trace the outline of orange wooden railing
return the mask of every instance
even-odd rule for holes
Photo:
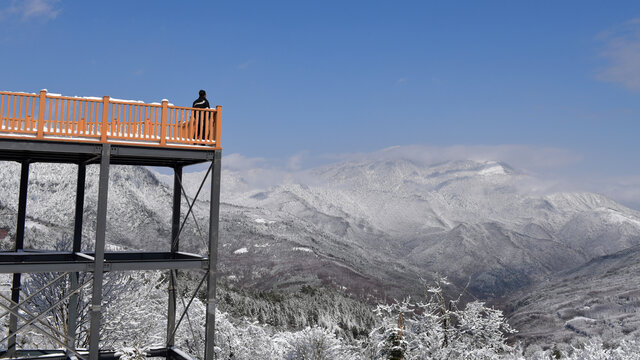
[[[170,105],[166,99],[159,103],[145,103],[112,99],[107,96],[100,98],[87,98],[71,97],[49,94],[43,89],[39,94],[0,91],[0,137],[25,138],[44,140],[85,141],[107,143],[124,143],[133,145],[179,147],[198,145],[203,145],[220,149],[221,115],[221,106],[211,109],[197,109]]]

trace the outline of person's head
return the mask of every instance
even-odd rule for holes
[[[200,90],[199,92],[199,96],[202,97],[206,97],[206,93],[205,90]]]

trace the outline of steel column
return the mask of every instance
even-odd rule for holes
[[[208,272],[207,276],[206,323],[205,347],[204,360],[213,360],[214,356],[215,334],[215,313],[216,305],[215,301],[218,249],[219,211],[221,168],[221,150],[216,150],[214,156],[211,178],[210,207],[209,246],[208,252],[209,256]]]
[[[103,144],[100,168],[96,225],[95,246],[95,259],[93,275],[93,279],[92,300],[90,310],[90,345],[89,349],[90,353],[90,360],[99,360],[99,336],[101,323],[102,307],[102,295],[104,260],[105,237],[106,229],[107,207],[111,145],[107,144]]]
[[[83,219],[83,213],[85,192],[86,174],[86,165],[87,164],[83,163],[78,164],[77,183],[75,217],[73,247],[72,252],[80,252],[81,250],[82,233]]]
[[[176,253],[179,249],[180,217],[182,184],[182,166],[174,166],[174,173],[173,196],[172,226],[171,245],[171,253]],[[173,270],[169,270],[169,286],[168,290],[169,294],[168,305],[167,339],[167,348],[173,347],[175,342],[175,334],[176,304],[176,281]]]
[[[21,168],[20,189],[18,205],[18,215],[16,228],[15,251],[22,251],[24,247],[24,240],[26,216],[27,194],[28,188],[29,166],[29,160],[26,160],[21,163]],[[9,337],[7,345],[7,353],[10,357],[15,354],[16,346],[16,332],[18,323],[18,319],[14,313],[11,313],[9,327]],[[20,302],[21,280],[21,273],[14,273],[13,276],[11,299],[15,305]],[[11,308],[17,310],[17,304]]]
[[[74,227],[74,235],[72,251],[75,253],[81,252],[82,229],[83,223],[83,215],[85,188],[86,176],[86,163],[78,164],[76,197]],[[70,298],[68,306],[68,324],[67,335],[69,339],[67,346],[75,351],[76,330],[78,314],[79,293],[76,293]],[[79,287],[79,272],[74,272],[70,274],[70,291],[73,292]]]

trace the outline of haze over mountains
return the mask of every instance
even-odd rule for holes
[[[258,189],[248,187],[247,177],[260,174],[226,170],[223,174],[220,246],[220,274],[229,282],[256,288],[296,288],[303,284],[328,285],[345,288],[354,293],[380,298],[422,294],[420,278],[429,279],[438,274],[448,276],[457,291],[469,283],[469,294],[484,299],[500,297],[601,256],[611,254],[640,244],[640,214],[600,195],[588,193],[565,193],[545,194],[537,190],[536,180],[503,163],[494,161],[459,161],[424,164],[405,159],[348,161],[307,170],[274,186]],[[157,250],[169,247],[172,180],[143,168],[112,167],[110,186],[107,242],[115,249],[139,248]],[[72,230],[75,183],[75,167],[43,164],[33,164],[28,207],[27,246],[44,247],[43,242],[70,236]],[[0,241],[5,249],[10,247],[8,239],[13,232],[17,202],[19,165],[2,163],[0,186],[0,227],[9,231]],[[91,241],[97,189],[97,169],[90,166],[85,211],[85,244]],[[199,252],[203,247],[197,225],[190,219],[183,233],[181,247],[184,251]],[[206,233],[207,201],[199,201],[194,209],[200,230]],[[202,173],[187,173],[184,182],[190,195],[195,194]]]

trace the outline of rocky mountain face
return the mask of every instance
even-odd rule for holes
[[[535,283],[560,271],[571,269],[599,256],[612,254],[640,243],[640,214],[599,195],[586,193],[542,194],[535,180],[500,162],[459,161],[425,165],[406,160],[369,160],[345,162],[304,171],[267,188],[250,188],[248,178],[261,175],[255,172],[224,170],[220,225],[220,273],[224,281],[259,289],[299,287],[303,284],[343,287],[354,293],[381,299],[423,294],[419,279],[431,279],[437,274],[447,276],[454,284],[453,293],[469,284],[468,292],[473,296],[485,299],[499,297]],[[112,167],[110,181],[107,243],[115,249],[169,250],[172,179],[141,167]],[[33,164],[28,206],[27,247],[46,248],[54,240],[72,236],[75,176],[74,166]],[[19,165],[2,163],[0,169],[0,227],[6,234],[0,241],[2,248],[9,249],[14,230],[17,205]],[[203,253],[207,229],[208,202],[200,199],[194,207],[195,219],[190,218],[181,237],[181,250]],[[85,209],[85,243],[89,245],[93,237],[97,188],[97,167],[88,169],[87,197]],[[184,183],[190,196],[194,195],[204,172],[185,174]],[[183,204],[183,216],[188,207],[186,200]],[[204,200],[209,196],[205,185]]]

